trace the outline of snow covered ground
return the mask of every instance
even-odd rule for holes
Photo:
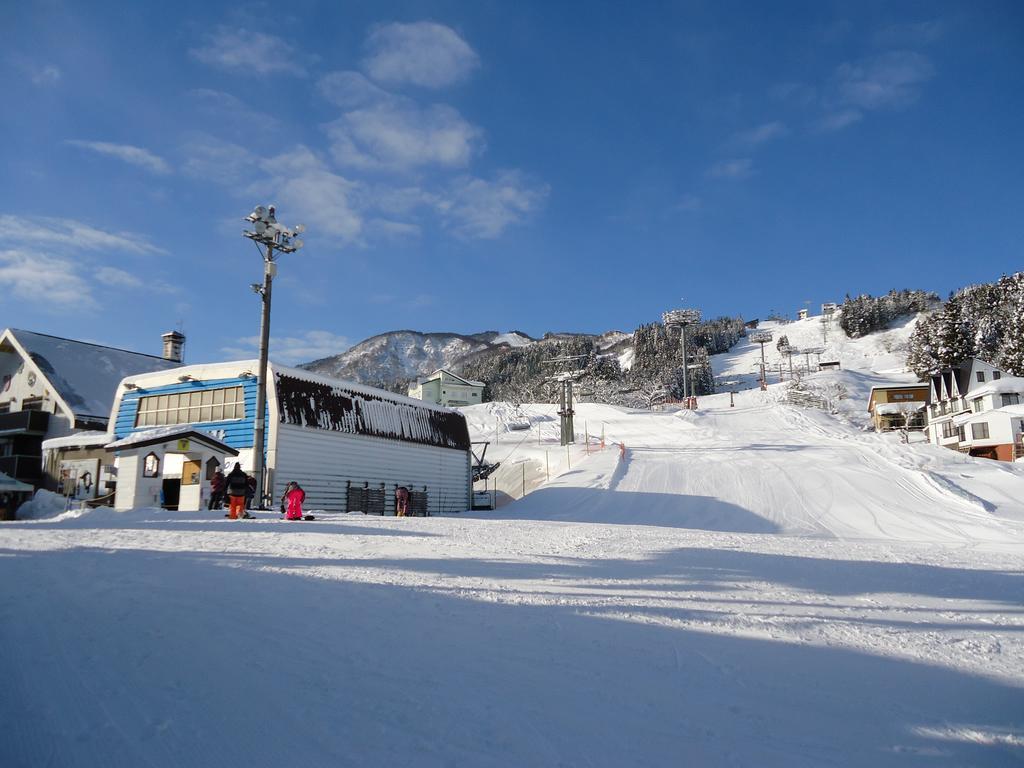
[[[1024,764],[1024,466],[995,463],[864,431],[850,402],[837,416],[782,404],[783,382],[770,388],[702,398],[698,412],[643,412],[583,403],[577,413],[578,446],[560,448],[553,405],[484,404],[466,410],[475,437],[492,440],[487,459],[499,460],[500,509],[439,518],[379,518],[339,515],[309,523],[288,523],[266,514],[251,522],[149,510],[75,513],[0,526],[0,681],[0,766],[198,765],[647,766],[996,766]],[[885,362],[869,355],[840,373],[811,377],[861,390]],[[729,353],[738,367],[759,350]]]

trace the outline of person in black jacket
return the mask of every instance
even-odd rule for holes
[[[230,501],[228,518],[235,519],[249,516],[245,508],[246,496],[248,492],[248,475],[241,469],[240,464],[236,462],[233,469],[225,478],[226,491]]]

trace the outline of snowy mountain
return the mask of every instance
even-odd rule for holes
[[[377,335],[362,341],[343,353],[303,364],[299,367],[324,375],[400,390],[411,380],[442,367],[458,371],[466,361],[490,354],[500,354],[504,351],[526,347],[541,341],[517,330],[505,332],[487,331],[471,334],[398,330]],[[600,349],[611,349],[630,342],[632,335],[619,331],[610,331],[600,335],[573,333],[546,333],[543,340],[562,340],[576,338],[593,339]]]
[[[495,346],[486,333],[473,336],[453,333],[425,333],[409,330],[400,330],[377,335],[363,341],[343,353],[304,364],[299,367],[324,375],[392,388],[441,367],[451,367],[466,356]],[[500,335],[494,332],[492,338]]]

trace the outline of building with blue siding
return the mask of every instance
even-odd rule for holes
[[[306,490],[308,507],[319,510],[388,513],[394,512],[394,490],[401,485],[411,490],[419,508],[428,513],[460,512],[469,508],[471,459],[468,429],[462,413],[382,390],[270,363],[267,393],[265,447],[266,484],[272,499],[279,500],[288,482],[296,481]],[[185,366],[169,371],[126,377],[118,387],[111,416],[111,441],[122,440],[136,432],[186,424],[210,434],[238,452],[237,461],[249,472],[252,467],[258,361],[235,362]],[[167,486],[180,477],[182,461],[169,454],[161,463]],[[208,483],[215,467],[212,462],[204,470],[204,498],[208,498]],[[237,460],[226,455],[222,464]]]

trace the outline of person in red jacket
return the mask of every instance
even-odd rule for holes
[[[286,493],[287,506],[286,513],[286,519],[291,520],[301,520],[303,517],[302,504],[305,499],[305,492],[297,482],[292,481],[288,485],[288,489]]]
[[[208,507],[209,510],[222,509],[223,503],[225,492],[226,482],[224,473],[218,468],[210,480],[211,494]]]

